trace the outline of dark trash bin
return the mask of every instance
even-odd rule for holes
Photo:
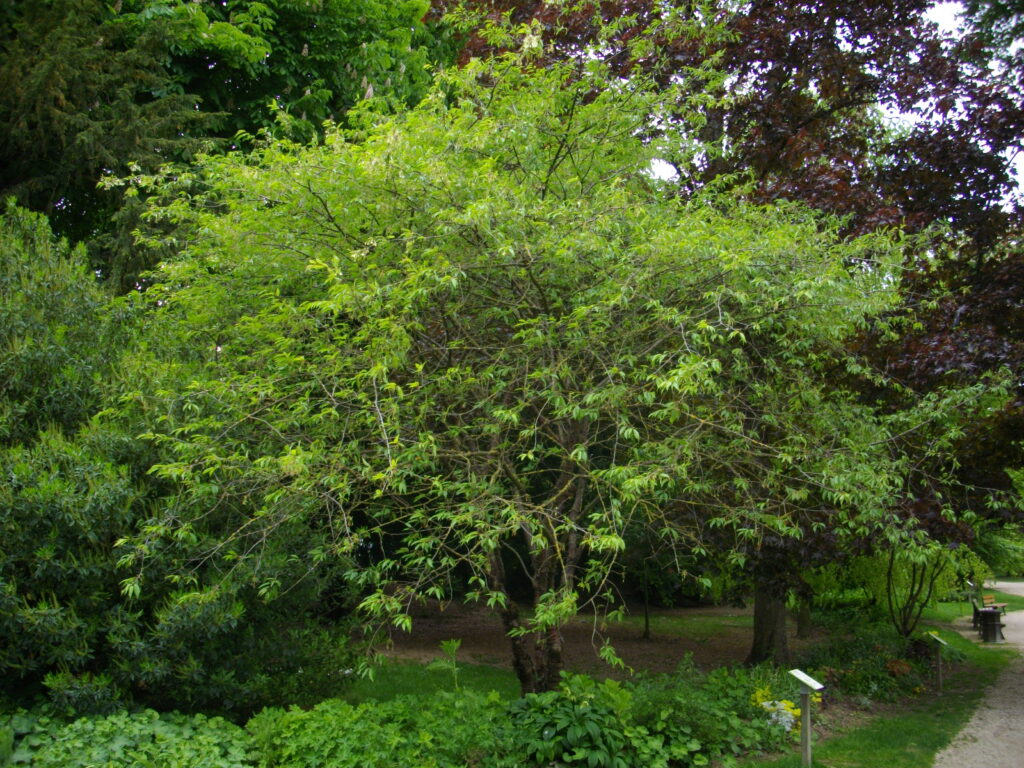
[[[984,608],[979,611],[981,622],[981,633],[983,642],[1004,642],[1005,640],[1001,630],[1003,626],[1000,620],[1001,616],[999,609],[995,608]]]

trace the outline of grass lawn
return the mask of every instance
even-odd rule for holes
[[[376,670],[373,679],[359,678],[340,697],[354,705],[372,699],[384,701],[405,694],[418,694],[429,695],[440,690],[453,691],[455,681],[450,668],[445,668],[440,664],[427,665],[405,662],[387,661]],[[458,683],[459,687],[487,693],[495,691],[505,698],[510,700],[520,697],[519,682],[511,671],[488,665],[470,664],[458,662]]]
[[[748,613],[704,615],[695,610],[692,614],[674,613],[670,615],[654,612],[650,617],[650,629],[653,634],[685,637],[699,642],[721,637],[726,629],[738,627],[747,628],[753,627],[753,616]],[[623,626],[632,628],[635,632],[640,633],[643,627],[643,614],[631,614],[622,620]]]

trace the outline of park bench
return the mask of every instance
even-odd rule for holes
[[[973,611],[972,623],[974,628],[978,631],[979,635],[984,642],[1004,642],[1002,631],[1004,626],[1000,621],[1000,604],[993,603],[989,605],[979,606],[977,599],[972,599]]]
[[[983,604],[985,608],[997,608],[1004,614],[1006,613],[1007,603],[1001,603],[995,602],[995,595],[983,595]]]

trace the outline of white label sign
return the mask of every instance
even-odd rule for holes
[[[824,685],[815,680],[801,670],[795,669],[790,670],[789,674],[798,680],[801,684],[814,691],[818,691],[823,689]]]

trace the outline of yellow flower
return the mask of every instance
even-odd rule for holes
[[[770,688],[766,686],[755,690],[752,694],[750,700],[752,705],[756,706],[760,706],[764,703],[772,700],[772,697]]]

